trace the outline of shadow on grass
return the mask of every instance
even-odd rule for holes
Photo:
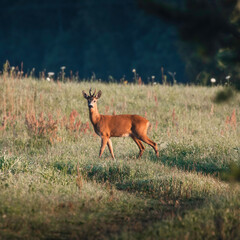
[[[200,161],[196,161],[192,162],[192,161],[188,159],[184,159],[181,155],[175,156],[170,155],[166,155],[162,154],[164,155],[160,155],[160,161],[166,165],[171,166],[171,167],[175,166],[180,169],[190,171],[194,171],[209,174],[217,174],[221,172],[225,171],[229,169],[229,165],[225,164],[221,165],[220,166],[216,159],[210,158],[205,158]]]
[[[50,233],[49,238],[53,234],[57,237],[65,236],[69,239],[74,236],[78,236],[79,238],[96,239],[103,239],[110,236],[119,236],[122,232],[134,234],[143,232],[148,227],[157,222],[163,221],[167,219],[174,219],[180,216],[183,217],[188,211],[200,208],[204,205],[204,199],[183,190],[183,188],[181,193],[181,183],[177,178],[175,183],[167,178],[159,179],[149,179],[146,173],[139,172],[124,163],[114,162],[107,163],[94,163],[87,165],[81,167],[81,173],[86,179],[103,183],[107,182],[118,190],[128,193],[131,193],[147,202],[133,210],[122,213],[117,211],[110,215],[107,212],[104,217],[99,216],[92,219],[92,220],[80,225],[73,225],[75,224],[65,222],[64,227],[53,233]],[[70,174],[73,166],[70,164],[66,164],[59,162],[55,163],[55,168],[66,173]],[[152,160],[156,160],[155,154],[148,153]],[[113,200],[114,203],[114,198],[108,203],[110,208]],[[119,199],[117,195],[115,199]]]
[[[207,174],[216,174],[229,170],[230,162],[227,162],[227,160],[223,160],[222,154],[224,153],[219,152],[214,155],[214,153],[208,154],[207,149],[205,150],[197,146],[173,145],[168,148],[161,151],[159,158],[152,157],[148,159],[154,162],[158,162],[161,161],[162,163],[171,167],[176,167],[182,170],[199,172]]]
[[[115,186],[119,190],[126,192],[131,193],[144,200],[141,204],[137,203],[129,209],[125,208],[122,210],[115,206],[123,204],[116,193],[108,202],[109,210],[102,215],[97,214],[87,221],[77,224],[77,220],[65,221],[63,227],[59,228],[59,231],[55,231],[54,235],[59,238],[66,235],[66,239],[76,239],[76,235],[78,239],[122,239],[118,237],[124,234],[134,236],[144,231],[157,222],[160,223],[166,220],[172,220],[181,218],[189,211],[202,207],[204,203],[204,199],[182,199],[178,196],[175,197],[169,193],[173,191],[167,186],[163,197],[163,191],[158,187],[163,183],[150,180],[151,179],[131,181],[133,180],[125,180],[130,178],[129,169],[124,167],[122,169],[117,165],[106,168],[98,165],[94,165],[89,168],[85,166],[84,170],[87,171],[85,175],[89,180],[96,180],[100,182],[104,181],[109,181],[110,184]],[[49,238],[52,237],[52,233],[50,233]],[[111,187],[109,189],[111,192]]]
[[[109,212],[104,214],[103,216],[97,215],[88,221],[79,223],[73,219],[70,221],[65,221],[64,225],[54,231],[49,232],[47,235],[47,239],[104,239],[129,239],[129,235],[133,237],[137,234],[140,234],[146,230],[150,226],[158,222],[171,219],[177,219],[181,216],[182,217],[187,211],[195,209],[198,205],[181,205],[176,207],[171,204],[164,204],[160,203],[146,205],[134,210],[134,212],[127,212],[123,213],[119,212]],[[119,238],[119,236],[125,236],[125,238]]]
[[[93,180],[95,180],[99,182],[104,182],[108,181],[111,183],[120,182],[124,180],[125,179],[129,179],[131,173],[130,172],[130,167],[126,165],[121,165],[117,163],[113,163],[113,164],[106,166],[99,164],[86,165],[82,170],[83,175],[85,175],[88,179]]]
[[[177,180],[173,180],[173,178],[168,178],[170,179],[144,179],[130,180],[126,180],[122,182],[119,182],[115,183],[116,188],[119,190],[127,191],[133,193],[134,193],[142,197],[147,198],[156,199],[166,201],[189,201],[191,202],[197,200],[195,201],[200,201],[204,200],[204,198],[196,195],[196,194],[189,186],[189,189],[183,189],[181,180],[175,179]]]
[[[206,191],[203,195],[199,194],[199,191],[191,187],[183,187],[183,183],[181,179],[177,178],[173,178],[170,176],[161,177],[157,179],[149,179],[147,173],[135,171],[131,170],[130,166],[124,165],[120,165],[115,163],[108,166],[105,166],[98,164],[86,166],[82,169],[82,173],[86,178],[90,180],[94,180],[101,183],[109,182],[111,185],[115,186],[117,190],[124,191],[135,194],[137,196],[143,198],[160,200],[164,202],[169,202],[173,205],[176,201],[180,202],[179,201],[192,204],[194,202],[198,203],[204,201],[207,195]]]

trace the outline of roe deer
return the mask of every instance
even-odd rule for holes
[[[135,142],[138,146],[140,151],[138,157],[141,157],[145,148],[141,140],[149,145],[154,149],[157,156],[159,155],[156,143],[149,139],[147,135],[147,131],[149,124],[148,120],[138,115],[103,115],[99,114],[97,106],[97,102],[100,97],[102,93],[100,89],[96,95],[96,89],[92,95],[91,88],[89,91],[89,95],[82,91],[83,97],[88,100],[88,104],[90,119],[93,125],[96,134],[100,136],[102,140],[101,142],[101,146],[100,150],[99,157],[101,157],[107,144],[109,149],[109,150],[113,159],[115,159],[112,146],[111,137],[121,137],[130,136]]]

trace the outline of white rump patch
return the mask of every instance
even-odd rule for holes
[[[128,133],[121,135],[121,137],[128,137],[129,135],[129,133]]]

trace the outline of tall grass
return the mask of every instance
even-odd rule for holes
[[[218,174],[229,170],[231,164],[240,165],[240,137],[239,118],[240,97],[237,93],[232,101],[217,105],[211,100],[221,87],[211,87],[151,85],[130,85],[113,83],[107,84],[96,82],[50,82],[8,75],[0,76],[0,148],[0,238],[6,239],[169,239],[236,239],[240,238],[239,185],[222,181]],[[103,114],[138,114],[146,117],[151,123],[148,134],[160,147],[160,158],[156,157],[152,149],[148,145],[141,159],[137,159],[138,149],[133,141],[127,138],[113,138],[113,147],[117,161],[112,160],[110,154],[106,149],[101,159],[98,158],[100,139],[94,132],[89,119],[87,105],[81,94],[82,90],[87,90],[91,87],[102,90],[103,94],[98,104],[99,112]]]

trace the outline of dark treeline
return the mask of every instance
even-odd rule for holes
[[[36,72],[44,70],[48,71],[59,72],[61,66],[66,66],[66,73],[79,71],[79,78],[89,78],[94,72],[98,78],[107,79],[111,76],[118,80],[124,76],[131,81],[133,77],[132,69],[135,69],[145,82],[152,76],[156,76],[155,81],[161,81],[161,66],[169,81],[173,79],[167,72],[176,72],[176,79],[180,82],[186,82],[185,65],[181,51],[184,46],[179,42],[177,30],[157,17],[147,13],[139,7],[137,1],[133,0],[124,1],[120,0],[88,0],[84,1],[70,0],[53,0],[49,1],[37,0],[21,0],[15,1],[1,0],[0,27],[0,57],[1,65],[8,59],[12,67],[24,63],[24,72],[36,67]]]
[[[209,84],[211,78],[213,82],[234,86],[240,91],[240,0],[182,0],[171,2],[163,0],[138,0],[140,6],[149,13],[167,21],[176,28],[182,41],[181,46],[182,54],[186,67],[186,72],[192,81],[204,84]],[[186,48],[183,47],[185,42]]]
[[[66,66],[66,74],[78,72],[79,78],[90,78],[93,74],[104,80],[113,79],[119,80],[125,76],[128,81],[133,80],[133,68],[140,75],[145,83],[155,75],[154,81],[161,81],[167,77],[168,82],[172,81],[175,71],[177,82],[191,82],[203,84],[210,84],[210,78],[217,78],[216,83],[225,83],[230,81],[240,89],[240,4],[238,0],[167,0],[87,0],[83,1],[77,0],[1,0],[0,29],[0,61],[2,65],[7,59],[12,66],[19,66],[23,61],[25,73],[35,67],[36,73],[45,69],[49,72],[59,72],[61,66]]]

